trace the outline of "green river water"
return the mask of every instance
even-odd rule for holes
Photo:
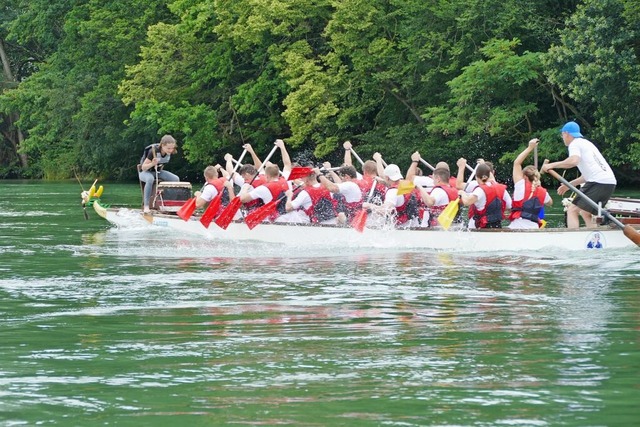
[[[0,426],[220,426],[632,426],[640,422],[640,248],[566,253],[442,253],[392,250],[382,251],[325,250],[219,242],[191,236],[166,234],[151,227],[114,229],[89,209],[84,220],[77,182],[56,183],[0,181]],[[138,206],[140,188],[134,184],[105,184],[104,202]]]

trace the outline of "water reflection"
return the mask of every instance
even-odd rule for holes
[[[5,313],[0,381],[3,404],[18,408],[12,420],[35,425],[47,407],[102,423],[101,414],[110,413],[131,424],[184,422],[229,424],[358,425],[494,425],[498,424],[553,425],[607,424],[612,381],[625,400],[635,396],[637,384],[619,379],[634,372],[619,365],[638,363],[638,253],[603,253],[594,267],[592,254],[437,253],[380,251],[366,252],[235,244],[155,234],[139,229],[79,233],[79,241],[22,244],[35,254],[29,259],[11,260],[10,274],[0,276],[0,312]],[[622,353],[637,355],[625,362]],[[63,417],[51,416],[59,424]]]

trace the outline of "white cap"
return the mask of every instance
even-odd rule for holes
[[[403,177],[398,166],[394,164],[389,164],[384,170],[384,175],[388,177],[391,181],[397,181],[403,178]]]

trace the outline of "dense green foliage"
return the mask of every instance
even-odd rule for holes
[[[362,158],[379,150],[387,160],[407,166],[410,153],[417,150],[431,162],[481,157],[508,165],[531,137],[541,136],[540,156],[558,160],[567,154],[557,129],[567,120],[579,120],[587,137],[600,146],[622,182],[640,181],[640,6],[633,0],[540,1],[506,0],[59,0],[0,0],[0,46],[5,53],[0,84],[1,176],[70,177],[76,170],[80,175],[117,179],[132,178],[143,147],[168,132],[179,139],[182,157],[170,168],[186,179],[197,177],[204,165],[221,161],[225,152],[240,153],[242,144],[249,141],[259,153],[266,153],[275,138],[284,138],[295,159],[314,157],[340,162],[342,141],[349,139]]]

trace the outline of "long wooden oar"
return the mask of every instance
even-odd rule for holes
[[[201,224],[206,228],[208,228],[218,212],[221,204],[222,196],[224,192],[224,188],[223,187],[219,193],[211,200],[207,208],[203,213],[200,219]],[[247,149],[244,149],[239,158],[233,170],[229,177],[229,181],[233,179],[233,174],[241,167],[243,159],[247,152]]]
[[[629,224],[626,225],[621,222],[606,210],[601,208],[599,205],[574,186],[568,181],[552,169],[548,169],[547,172],[570,189],[577,194],[588,203],[591,207],[600,211],[610,220],[623,231],[625,236],[638,246],[640,246],[640,233]]]
[[[229,204],[220,214],[216,219],[215,222],[219,227],[226,230],[233,219],[238,210],[239,210],[242,203],[240,199],[240,195],[237,195]],[[266,158],[249,183],[250,186],[258,176],[272,156],[279,147],[275,144],[273,148]]]

